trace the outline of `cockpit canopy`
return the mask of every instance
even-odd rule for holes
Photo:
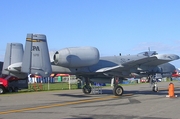
[[[146,52],[142,52],[137,55],[139,56],[151,56],[159,54],[155,51],[144,51]]]

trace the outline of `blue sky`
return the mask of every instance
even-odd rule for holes
[[[134,54],[147,50],[149,46],[151,50],[155,50],[159,53],[172,53],[180,55],[180,6],[180,0],[12,0],[0,0],[0,27],[1,31],[0,40],[1,47],[0,48],[0,61],[3,61],[6,45],[8,43],[12,42],[25,43],[26,33],[38,33],[47,34],[49,50],[54,51],[67,47],[82,46],[93,46],[98,48],[101,56],[116,55],[120,53],[123,55]],[[171,62],[180,68],[180,60]]]

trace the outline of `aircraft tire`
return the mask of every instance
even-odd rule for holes
[[[158,92],[158,87],[154,86],[153,85],[152,91],[154,92]]]
[[[0,94],[6,93],[5,92],[5,90],[3,86],[0,86]]]
[[[84,85],[82,89],[84,94],[90,94],[92,90],[92,89],[89,85],[85,85],[85,87]]]
[[[114,86],[113,93],[115,96],[121,96],[124,92],[123,88],[121,86],[117,85],[118,86]]]

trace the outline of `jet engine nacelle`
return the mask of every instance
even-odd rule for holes
[[[93,47],[69,47],[71,48],[67,48],[57,51],[54,56],[54,64],[65,67],[72,68],[76,68],[81,67],[94,65],[94,64],[98,63],[99,59],[99,52],[97,48]]]

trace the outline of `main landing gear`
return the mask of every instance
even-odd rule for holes
[[[124,91],[122,87],[118,85],[115,85],[113,89],[113,94],[116,96],[121,96],[122,95]]]
[[[82,89],[84,94],[90,94],[92,90],[92,89],[90,85],[85,85],[85,87],[84,85]]]
[[[116,77],[111,80],[111,84],[114,86],[113,90],[113,94],[116,96],[121,96],[124,92],[123,88],[119,85],[118,86],[119,80],[119,79],[120,78]],[[90,94],[92,90],[91,85],[90,87],[90,82],[88,78],[85,78],[85,84],[82,89],[83,93],[86,94]]]
[[[83,93],[86,94],[90,94],[92,90],[91,85],[90,87],[90,82],[88,78],[85,78],[85,84],[82,89]]]
[[[119,81],[118,77],[116,77],[111,80],[112,81],[111,84],[114,84],[113,93],[115,96],[121,96],[124,92],[123,88],[119,85],[118,86]]]

